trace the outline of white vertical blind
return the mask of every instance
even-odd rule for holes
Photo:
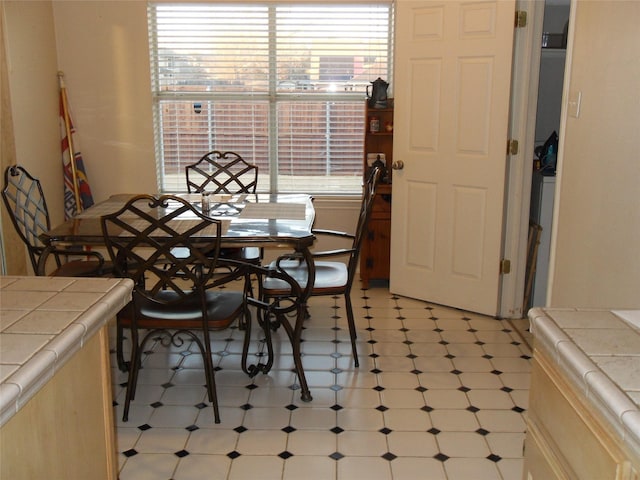
[[[184,167],[211,150],[234,151],[259,167],[259,191],[319,193],[360,193],[363,158],[364,107],[367,86],[379,76],[390,82],[392,69],[392,8],[390,3],[360,4],[284,4],[215,3],[181,4],[151,3],[148,8],[151,71],[155,113],[159,184],[162,191],[185,191]]]

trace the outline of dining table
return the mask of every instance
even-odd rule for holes
[[[188,200],[206,215],[222,222],[221,248],[256,247],[266,249],[287,249],[300,255],[307,264],[309,277],[301,297],[302,307],[289,329],[293,332],[290,336],[294,361],[303,401],[311,401],[312,397],[305,377],[301,352],[301,337],[306,309],[306,303],[313,287],[315,272],[311,249],[315,241],[312,231],[315,214],[311,195],[301,194],[250,194],[242,193],[233,195],[221,194],[175,194],[177,196]],[[102,216],[119,210],[134,194],[115,194],[105,200],[95,204],[77,215],[52,228],[41,235],[40,239],[46,246],[40,261],[46,262],[47,250],[60,246],[80,246],[88,248],[105,246],[101,222]],[[180,216],[175,221],[181,221]]]

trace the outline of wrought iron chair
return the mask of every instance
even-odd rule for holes
[[[203,156],[197,163],[185,166],[187,188],[189,193],[200,193],[207,192],[211,194],[255,194],[257,186],[258,167],[247,162],[239,155],[233,152],[211,151]],[[222,248],[220,254],[221,258],[257,264],[262,263],[263,249],[254,247],[241,247],[237,248]],[[246,278],[250,287],[250,277]]]
[[[108,252],[113,262],[116,276],[131,278],[134,282],[132,301],[117,315],[119,349],[122,344],[121,329],[128,328],[131,333],[131,355],[123,417],[123,421],[127,421],[131,402],[135,397],[136,387],[144,350],[148,341],[159,336],[166,342],[179,346],[187,339],[193,341],[202,354],[208,397],[213,406],[215,422],[220,422],[216,392],[210,332],[227,328],[237,319],[244,318],[245,334],[242,361],[244,370],[252,376],[271,367],[273,351],[268,327],[265,334],[269,351],[269,363],[247,366],[247,359],[251,327],[248,305],[252,305],[264,311],[262,325],[268,326],[269,318],[287,314],[299,307],[300,290],[296,283],[283,273],[253,265],[236,262],[231,273],[221,275],[215,271],[219,257],[222,222],[205,216],[186,200],[168,195],[157,198],[150,195],[139,195],[131,199],[118,211],[101,217],[102,229]],[[247,275],[245,269],[256,275],[274,276],[291,287],[291,299],[287,305],[276,305],[248,297],[247,289],[215,288]]]
[[[314,229],[313,233],[317,235],[326,235],[350,241],[350,247],[313,253],[315,272],[313,287],[310,296],[344,295],[344,298],[355,367],[359,366],[356,342],[357,336],[355,322],[350,294],[356,273],[362,240],[370,218],[377,187],[383,171],[378,167],[374,167],[366,181],[358,221],[354,234],[328,230]],[[308,267],[297,254],[280,257],[271,267],[283,269],[297,281],[302,289],[306,289],[308,277]],[[288,295],[288,287],[277,279],[265,279],[261,291],[261,296],[267,298],[284,296]],[[346,257],[346,261],[324,261],[330,257]]]
[[[199,193],[208,192],[212,194],[255,194],[257,186],[258,167],[247,162],[239,155],[233,152],[212,151],[204,155],[197,163],[185,166],[187,188],[189,193]],[[223,258],[232,259],[259,264],[262,259],[263,253],[261,249],[253,247],[246,247],[242,248],[225,248],[220,252]]]
[[[206,154],[197,162],[185,168],[188,193],[211,192],[215,194],[255,193],[257,187],[258,167],[247,162],[239,155],[233,152],[212,151]]]
[[[112,266],[110,262],[106,262],[101,254],[95,251],[86,251],[79,249],[54,247],[43,243],[38,236],[51,229],[49,213],[40,181],[28,173],[26,169],[18,165],[8,166],[5,171],[2,195],[3,200],[13,224],[19,236],[27,247],[29,258],[35,275],[46,275],[48,269],[54,268],[48,275],[55,276],[98,276],[107,275],[112,272]],[[53,259],[55,265],[48,267],[48,259]]]

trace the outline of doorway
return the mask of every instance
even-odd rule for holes
[[[520,141],[519,151],[510,153],[507,160],[506,177],[502,188],[506,188],[506,200],[501,205],[504,222],[501,238],[502,248],[502,257],[496,256],[495,260],[488,268],[495,269],[495,275],[499,277],[498,291],[493,293],[492,297],[494,302],[498,299],[498,316],[505,318],[522,318],[527,316],[523,302],[526,268],[528,226],[530,214],[530,202],[535,141],[535,127],[538,93],[538,85],[545,3],[538,0],[516,0],[515,4],[518,11],[528,12],[527,28],[516,28],[514,34],[513,25],[509,35],[514,38],[511,83],[511,105],[508,124],[509,138]],[[425,249],[421,248],[421,258],[410,257],[417,266],[429,265],[428,260],[433,256],[427,255],[424,261]],[[423,289],[423,283],[417,281],[412,283]],[[429,198],[421,192],[419,198]],[[392,245],[392,252],[400,251]],[[418,233],[414,238],[425,238]],[[425,22],[424,25],[433,25],[433,22]],[[434,109],[422,109],[433,113]],[[428,153],[434,149],[424,148]],[[419,139],[426,141],[423,134]],[[395,205],[401,199],[395,198]],[[408,141],[399,143],[410,145]],[[439,122],[430,122],[435,126]],[[498,263],[502,274],[498,272]],[[504,148],[503,142],[500,151]]]
[[[558,19],[544,27],[545,9],[550,8],[549,13],[557,12],[558,7],[570,12],[571,0],[516,0],[516,11],[526,13],[526,26],[515,29],[514,40],[514,53],[512,75],[509,139],[518,141],[517,153],[511,152],[507,167],[507,201],[505,205],[505,226],[503,234],[503,258],[508,267],[502,276],[499,313],[500,317],[513,319],[526,318],[530,300],[525,301],[525,289],[527,282],[528,239],[534,164],[536,141],[536,119],[542,50],[542,36],[545,28],[564,29],[564,22],[560,28],[555,26],[563,21]],[[561,98],[555,108],[561,111]],[[560,96],[563,89],[563,81],[559,86]],[[567,32],[569,44],[571,32]],[[545,134],[539,133],[540,138]],[[546,275],[542,273],[540,278]]]
[[[545,0],[541,45],[535,129],[534,168],[532,179],[530,202],[530,220],[541,228],[536,253],[535,264],[531,266],[533,274],[529,295],[525,297],[529,301],[524,307],[525,311],[532,307],[546,305],[552,225],[556,183],[555,170],[558,147],[558,136],[560,129],[560,122],[570,6],[570,0]]]

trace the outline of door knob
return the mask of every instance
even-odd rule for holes
[[[402,170],[404,167],[404,162],[401,160],[397,160],[399,161],[394,161],[392,164],[392,169],[395,170]]]

